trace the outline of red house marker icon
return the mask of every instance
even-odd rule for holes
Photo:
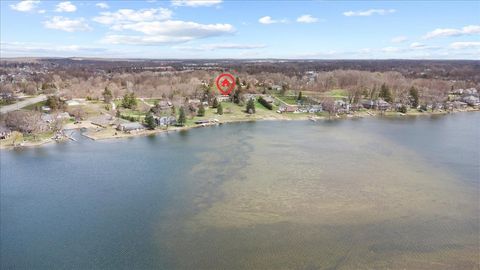
[[[230,86],[230,82],[226,79],[225,78],[222,82],[222,87],[229,87]]]
[[[235,85],[235,80],[234,76],[228,73],[224,73],[217,77],[216,81],[216,85],[221,94],[226,95],[227,95],[234,89]]]

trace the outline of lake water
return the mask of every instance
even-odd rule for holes
[[[371,118],[334,121],[271,121],[234,124],[152,136],[94,142],[87,139],[30,149],[1,151],[0,243],[0,269],[479,269],[480,187],[479,163],[480,113],[460,113],[455,115],[409,118]]]

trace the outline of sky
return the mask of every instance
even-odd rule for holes
[[[212,0],[76,1],[43,1],[39,0],[9,1],[1,0],[0,5],[1,10],[0,27],[0,57],[84,57],[181,59],[232,58],[248,59],[252,58],[315,59],[480,59],[480,1],[267,1]]]

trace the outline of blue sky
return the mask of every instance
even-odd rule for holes
[[[83,57],[194,58],[280,58],[345,59],[480,59],[480,1],[470,1],[280,1],[179,0],[165,1],[35,1],[1,1],[1,43],[0,52],[2,57],[31,56]]]

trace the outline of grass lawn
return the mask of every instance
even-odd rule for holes
[[[291,96],[277,96],[278,98],[288,104],[292,105],[296,105],[297,103],[297,96],[293,96],[293,95]]]
[[[331,90],[324,93],[326,96],[330,96],[331,97],[340,99],[341,98],[345,98],[347,95],[345,90],[341,89],[333,89],[335,90]]]
[[[148,99],[147,98],[143,100],[145,101],[145,102],[151,105],[153,105],[156,103],[154,102],[158,102],[161,100],[159,99],[154,99],[156,98]]]
[[[41,108],[41,107],[46,105],[46,101],[40,101],[42,102],[35,103],[27,106],[22,109],[29,110],[35,110],[37,108]]]

